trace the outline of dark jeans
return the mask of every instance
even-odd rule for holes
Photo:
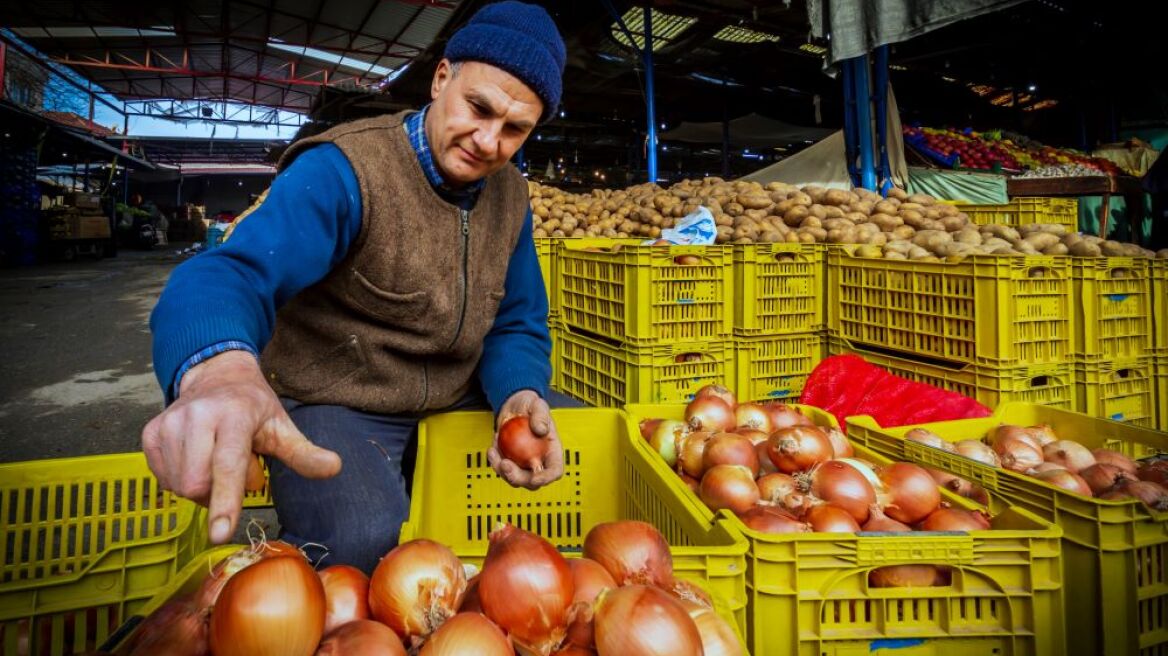
[[[409,515],[409,477],[412,481],[417,423],[428,414],[379,415],[340,406],[303,404],[283,398],[284,406],[295,424],[313,443],[339,453],[343,463],[341,473],[334,478],[322,480],[307,480],[273,459],[270,465],[271,488],[276,511],[282,528],[281,539],[297,545],[318,544],[329,550],[317,568],[337,564],[349,564],[371,574],[379,559],[397,544],[401,525]],[[475,390],[444,411],[488,409],[486,399],[480,390]],[[579,406],[577,402],[553,393],[547,400],[552,407]],[[323,552],[310,547],[305,550],[315,561]]]

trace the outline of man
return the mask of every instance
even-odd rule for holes
[[[162,486],[209,505],[211,540],[227,542],[238,520],[246,472],[253,452],[270,456],[272,490],[284,540],[320,544],[330,549],[327,563],[349,563],[369,572],[396,541],[409,504],[400,461],[419,418],[439,410],[492,407],[500,424],[511,416],[529,415],[534,433],[552,442],[541,473],[523,470],[489,445],[488,461],[510,484],[536,490],[562,476],[563,453],[544,398],[550,376],[546,297],[534,249],[526,182],[508,162],[537,124],[557,112],[566,50],[551,17],[540,7],[507,0],[481,9],[449,42],[432,80],[432,103],[421,111],[350,122],[293,144],[283,156],[267,198],[238,226],[224,247],[192,259],[175,270],[152,315],[155,369],[171,405],[143,429],[143,449]]]

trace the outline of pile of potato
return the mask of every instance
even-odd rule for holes
[[[846,191],[807,185],[801,188],[784,183],[730,182],[714,177],[697,180],[684,180],[667,189],[648,183],[621,190],[594,190],[588,194],[572,194],[534,182],[528,182],[536,237],[656,237],[702,205],[710,210],[718,226],[717,243],[811,243],[858,244],[857,256],[930,261],[952,261],[975,254],[1110,256],[1115,255],[1156,257],[1156,253],[1131,245],[1068,232],[1060,225],[1037,224],[1013,228],[1001,225],[977,226],[955,207],[924,194],[911,194],[894,187],[886,198],[865,189]],[[1168,258],[1168,249],[1158,255]]]

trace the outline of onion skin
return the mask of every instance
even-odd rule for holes
[[[1076,442],[1068,440],[1061,440],[1047,443],[1043,448],[1044,461],[1062,465],[1071,472],[1076,473],[1096,463],[1095,458],[1089,449]]]
[[[371,577],[369,599],[372,617],[393,629],[401,639],[412,647],[435,630],[456,613],[467,587],[466,577],[461,563],[451,550],[444,545],[427,539],[417,539],[399,545],[382,558]]]
[[[951,443],[932,432],[922,428],[915,428],[905,433],[905,440],[917,442],[933,448],[950,452],[955,452],[955,448]]]
[[[998,448],[1000,442],[1007,441],[1014,439],[1019,439],[1025,442],[1038,452],[1042,453],[1042,445],[1036,437],[1031,429],[1019,426],[1002,424],[991,430],[988,436],[989,442],[997,454],[1002,455],[1002,451]]]
[[[302,557],[278,556],[262,560],[237,573],[225,585],[211,614],[210,629],[211,652],[217,656],[310,656],[315,653],[323,635],[325,616],[325,601],[323,585],[316,573]]]
[[[618,585],[644,584],[667,588],[673,580],[672,556],[664,536],[652,525],[644,522],[628,520],[596,524],[589,532],[584,541],[583,557],[596,561],[609,572]]]
[[[358,619],[338,627],[327,634],[316,652],[316,656],[406,656],[406,651],[399,638],[390,628],[376,621],[365,619]]]
[[[759,491],[754,479],[754,475],[748,468],[735,465],[718,465],[708,470],[702,477],[700,488],[700,499],[714,512],[725,509],[737,514],[746,512],[759,501]]]
[[[1131,479],[1129,473],[1118,467],[1109,464],[1097,462],[1097,463],[1079,472],[1079,475],[1095,495],[1101,494],[1119,483]]]
[[[854,449],[842,431],[836,428],[827,428],[826,433],[833,450],[833,458],[837,459],[842,458],[849,458],[854,456]]]
[[[781,402],[773,401],[762,404],[763,408],[767,411],[771,422],[772,432],[785,428],[796,426],[812,426],[813,422],[809,418],[802,414],[799,410]]]
[[[949,473],[938,469],[928,468],[927,470],[934,480],[937,485],[945,488],[954,493],[967,498],[969,493],[973,486],[972,482]]]
[[[647,418],[640,421],[638,425],[642,438],[648,441],[650,437],[656,428],[663,420],[654,418]]]
[[[548,440],[539,438],[531,431],[529,418],[523,415],[510,418],[500,426],[498,433],[498,448],[501,455],[505,458],[513,461],[520,467],[535,472],[541,472],[543,468],[543,461],[548,451],[550,444]]]
[[[803,518],[812,528],[815,533],[853,533],[861,531],[861,527],[849,512],[838,506],[828,503],[824,503],[810,508],[805,514]]]
[[[1162,486],[1168,486],[1168,460],[1161,460],[1140,464],[1137,469],[1137,477],[1139,480],[1156,483]]]
[[[934,480],[924,468],[914,464],[902,462],[897,462],[877,469],[877,475],[883,485],[884,514],[893,519],[906,524],[913,524],[923,519],[937,509],[941,501],[940,493]]]
[[[772,424],[769,413],[763,406],[757,403],[744,403],[737,406],[735,410],[735,423],[738,428],[751,428],[762,432],[769,433],[773,430]]]
[[[666,463],[671,468],[675,466],[677,462],[680,442],[687,432],[687,427],[683,422],[672,420],[661,420],[655,427],[648,440],[651,447]]]
[[[984,513],[951,508],[938,508],[917,526],[920,531],[972,531],[989,530],[991,526]]]
[[[768,534],[810,533],[812,529],[810,525],[798,519],[793,515],[778,509],[761,506],[757,506],[739,516],[742,523],[752,530]]]
[[[863,524],[862,530],[866,532],[907,532],[912,530],[910,526],[889,517],[884,512],[878,504],[873,504],[868,521]]]
[[[681,603],[658,588],[640,585],[630,585],[606,592],[599,601],[595,621],[595,636],[599,656],[703,656],[701,635],[695,623]]]
[[[722,385],[714,384],[710,384],[702,387],[695,393],[694,400],[707,397],[711,397],[716,398],[724,402],[732,411],[737,407],[738,403],[736,396],[732,391]]]
[[[830,460],[833,453],[831,443],[824,431],[814,426],[795,426],[775,431],[768,440],[767,447],[768,457],[779,471],[790,474],[806,471],[818,464]]]
[[[708,471],[713,467],[720,465],[736,465],[745,467],[751,471],[752,478],[757,477],[759,472],[759,466],[758,457],[753,444],[745,437],[732,433],[718,433],[707,442],[704,449],[702,463],[703,471]]]
[[[1050,426],[1045,424],[1041,424],[1028,428],[1029,432],[1040,448],[1044,448],[1048,444],[1056,441],[1059,439]]]
[[[191,597],[177,597],[165,603],[138,626],[127,647],[129,656],[151,656],[157,654],[166,654],[176,656],[209,656],[209,629],[206,612],[197,606],[195,599]],[[16,654],[29,654],[27,642],[29,637],[25,635],[17,641]]]
[[[567,639],[570,644],[590,648],[594,646],[593,621],[594,606],[597,598],[604,590],[617,588],[617,584],[610,574],[598,562],[585,558],[574,558],[568,560],[573,580],[573,595],[572,599],[575,618],[568,627]]]
[[[596,652],[593,650],[569,644],[556,653],[552,656],[596,656]]]
[[[796,479],[788,474],[778,473],[770,473],[757,479],[756,484],[759,490],[761,502],[787,507],[785,501],[791,494],[799,494],[801,490]],[[799,501],[802,506],[802,495],[800,494]]]
[[[696,607],[687,609],[691,618],[694,622],[700,636],[703,656],[749,656],[739,641],[734,629],[712,609]]]
[[[981,441],[975,440],[961,440],[954,444],[957,453],[969,459],[994,467],[1001,467],[1001,462],[999,456],[993,449]]]
[[[1065,469],[1040,472],[1035,474],[1034,478],[1063,489],[1072,493],[1093,498],[1094,495],[1091,489],[1084,479],[1077,474]]]
[[[708,608],[713,608],[713,602],[708,593],[698,585],[686,579],[675,579],[671,588],[666,591],[670,593],[676,598],[686,604]]]
[[[368,595],[369,579],[364,573],[353,567],[345,565],[333,565],[317,572],[324,589],[326,605],[325,635],[329,634],[335,629],[349,622],[369,618]]]
[[[735,426],[735,417],[733,408],[719,398],[710,396],[696,398],[686,406],[685,415],[685,421],[693,431],[723,432],[732,430]]]
[[[1050,471],[1065,471],[1068,469],[1064,465],[1048,462],[1043,462],[1024,473],[1032,476],[1039,473]]]
[[[1145,481],[1138,480],[1134,481],[1125,481],[1114,488],[1114,492],[1128,497],[1137,499],[1149,508],[1155,511],[1168,511],[1168,489],[1156,483]]]
[[[469,612],[482,613],[481,603],[478,592],[479,576],[476,575],[468,581],[466,590],[461,603],[457,612]]]
[[[681,440],[677,464],[678,470],[696,479],[700,479],[704,473],[703,462],[704,451],[708,442],[715,434],[703,431],[691,432]]]
[[[755,444],[756,457],[758,457],[760,466],[759,469],[760,475],[764,475],[774,473],[779,473],[769,456],[768,447],[768,443],[765,441]]]
[[[201,584],[199,589],[194,598],[194,602],[197,608],[203,610],[213,607],[227,581],[238,572],[262,559],[260,549],[245,547],[225,558],[213,567],[208,575]]]
[[[820,464],[799,479],[804,489],[816,498],[835,505],[848,512],[859,526],[869,518],[871,506],[877,502],[876,491],[871,482],[856,467],[839,460],[832,460]],[[936,487],[931,478],[927,478],[930,486],[936,493]]]
[[[460,656],[470,654],[477,656],[513,656],[515,652],[511,642],[501,629],[486,617],[477,613],[460,613],[445,622],[426,640],[417,656]]]
[[[1026,439],[1016,437],[997,439],[992,446],[995,452],[999,454],[1003,468],[1013,471],[1024,473],[1036,467],[1044,462],[1043,453],[1032,442]]]
[[[696,495],[700,494],[700,481],[682,472],[679,476],[685,485]]]
[[[1138,467],[1135,461],[1123,454],[1109,449],[1099,448],[1091,451],[1098,464],[1106,464],[1117,467],[1129,475],[1130,478],[1136,478]]]
[[[531,653],[547,656],[563,642],[568,627],[568,613],[573,597],[573,573],[565,558],[545,539],[510,525],[504,525],[489,534],[490,545],[480,574],[479,595],[484,614],[501,629],[520,647]]]

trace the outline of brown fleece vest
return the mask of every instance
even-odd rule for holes
[[[320,143],[334,143],[348,158],[359,184],[363,212],[361,230],[344,260],[321,281],[301,292],[279,310],[273,337],[262,353],[261,364],[275,392],[308,404],[335,404],[382,414],[445,408],[466,393],[481,356],[484,338],[493,323],[504,292],[505,274],[528,207],[526,182],[511,165],[489,176],[473,210],[468,213],[440,198],[429,184],[402,125],[405,113],[351,122],[291,145],[277,167],[282,170],[303,150]]]

